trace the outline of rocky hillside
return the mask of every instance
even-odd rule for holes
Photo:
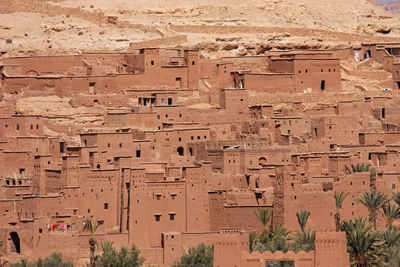
[[[252,1],[232,0],[153,0],[78,0],[0,0],[0,52],[7,55],[24,54],[56,54],[62,52],[75,53],[83,51],[128,51],[131,43],[133,48],[143,46],[175,46],[204,48],[210,53],[205,56],[219,56],[222,50],[231,55],[246,54],[259,54],[266,50],[276,48],[321,48],[356,45],[360,42],[397,40],[400,36],[400,19],[365,0],[256,0]]]

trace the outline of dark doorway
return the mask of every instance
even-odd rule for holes
[[[324,90],[325,90],[325,80],[322,80],[321,83],[321,88],[319,89]]]
[[[11,232],[10,234],[10,238],[12,242],[10,248],[11,252],[21,253],[20,248],[20,239],[18,235],[19,234],[15,232]]]
[[[265,267],[294,267],[295,265],[294,261],[292,260],[268,260],[267,259]]]
[[[182,88],[182,82],[181,77],[176,77],[176,88],[178,89]]]
[[[364,60],[371,58],[372,58],[371,50],[368,50],[364,51]]]
[[[179,155],[179,156],[183,156],[184,154],[184,148],[182,147],[178,147],[177,151]]]
[[[317,128],[313,128],[314,132],[314,136],[312,137],[317,138],[318,136],[318,129]]]
[[[94,82],[90,82],[89,85],[89,93],[92,94],[94,93],[96,83]]]

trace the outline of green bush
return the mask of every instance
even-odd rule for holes
[[[181,257],[180,262],[175,263],[172,267],[212,267],[213,265],[213,246],[207,246],[203,243],[200,243],[197,248],[190,248],[188,252]]]
[[[48,257],[43,259],[39,258],[38,260],[33,262],[29,262],[25,259],[24,259],[17,263],[13,264],[11,264],[11,267],[73,267],[73,264],[70,262],[63,262],[61,253],[54,253]]]
[[[138,267],[142,265],[144,261],[144,257],[140,257],[140,252],[134,244],[133,244],[131,249],[128,250],[125,246],[118,250],[112,247],[112,242],[107,241],[102,243],[103,254],[95,257],[95,263],[96,267]]]

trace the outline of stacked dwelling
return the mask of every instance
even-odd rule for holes
[[[112,240],[116,247],[137,245],[148,264],[168,266],[178,260],[187,249],[200,243],[215,244],[215,266],[265,266],[265,261],[289,259],[307,266],[349,266],[344,233],[335,232],[334,216],[335,208],[333,195],[336,190],[351,193],[343,203],[342,216],[344,220],[369,214],[356,200],[361,192],[370,188],[369,173],[348,173],[345,168],[360,163],[368,163],[377,169],[376,188],[389,195],[400,188],[400,169],[399,119],[396,110],[400,100],[396,95],[389,95],[332,101],[335,103],[309,107],[307,102],[289,100],[283,105],[250,103],[252,97],[263,94],[269,97],[283,93],[325,99],[340,96],[342,92],[340,57],[353,57],[354,51],[314,51],[272,52],[264,57],[243,57],[218,60],[200,59],[197,51],[170,49],[141,49],[134,53],[120,54],[87,54],[68,56],[12,58],[3,60],[1,68],[1,92],[8,95],[41,94],[70,97],[73,105],[105,105],[102,124],[86,127],[70,126],[51,116],[21,114],[11,106],[0,117],[0,196],[0,239],[6,241],[0,249],[0,256],[16,255],[33,258],[48,256],[51,252],[61,252],[65,258],[81,264],[89,257],[88,239],[90,234],[83,223],[88,219],[97,219],[101,224],[96,233],[98,240]],[[316,250],[309,253],[288,254],[248,253],[248,231],[259,231],[261,226],[254,213],[259,208],[273,208],[273,225],[281,224],[292,231],[298,230],[296,211],[307,208],[311,213],[308,226],[317,230]],[[385,221],[379,217],[378,226],[383,227]]]

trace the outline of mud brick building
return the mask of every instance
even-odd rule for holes
[[[265,262],[277,260],[291,260],[298,266],[349,266],[344,233],[335,231],[334,216],[335,210],[334,191],[342,191],[350,194],[343,203],[342,216],[344,220],[367,215],[367,210],[356,201],[360,193],[371,188],[369,173],[348,173],[345,169],[358,163],[368,163],[377,170],[376,188],[389,196],[400,189],[399,97],[391,93],[355,95],[347,91],[342,80],[342,60],[353,60],[359,50],[337,51],[270,51],[265,56],[226,58],[215,60],[202,58],[196,50],[145,48],[129,53],[22,57],[2,59],[0,66],[0,90],[11,104],[0,109],[0,239],[4,241],[0,256],[38,258],[57,251],[77,264],[84,264],[89,255],[88,235],[82,224],[87,218],[101,221],[97,234],[99,240],[112,240],[116,247],[137,245],[149,265],[170,266],[189,248],[203,242],[214,245],[214,266],[265,266]],[[293,232],[299,230],[295,212],[307,208],[311,213],[308,226],[317,230],[316,249],[308,253],[248,253],[248,232],[260,230],[261,226],[254,213],[259,208],[273,208],[273,225],[282,225]],[[70,110],[59,116],[53,111],[64,106],[47,107],[47,112],[37,112],[26,105],[18,105],[21,98],[39,96],[65,100]],[[374,60],[382,61],[395,74],[396,46],[392,44],[363,45]],[[378,227],[384,228],[384,217],[378,216]]]

